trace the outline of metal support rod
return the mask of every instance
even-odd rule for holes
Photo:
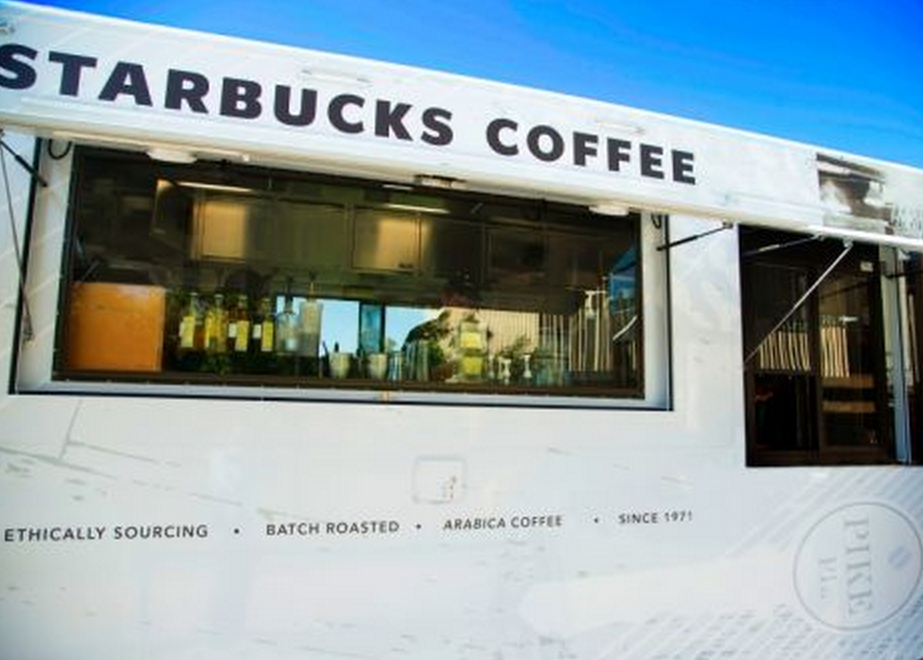
[[[39,174],[39,172],[21,156],[12,149],[3,139],[3,129],[0,127],[0,147],[10,153],[19,165],[25,169],[34,179],[40,183],[42,187],[48,187],[48,183],[46,179]]]
[[[794,304],[776,325],[758,342],[754,348],[745,358],[744,363],[748,363],[758,352],[765,341],[785,324],[824,281],[847,255],[851,251],[853,244],[851,241],[844,241],[844,249],[828,267]]]
[[[22,328],[24,337],[28,341],[34,338],[34,331],[31,312],[28,299],[25,282],[26,275],[24,265],[23,257],[18,236],[12,198],[12,192],[3,151],[0,151],[0,166],[8,210],[11,234],[18,273],[18,287],[23,309],[23,323]]]
[[[787,248],[818,240],[822,240],[817,236],[812,236],[804,238],[797,239],[783,243],[775,243],[750,250],[742,254],[744,258],[756,255]]]
[[[662,251],[676,247],[683,244],[695,241],[699,239],[713,234],[722,231],[728,230],[733,228],[733,224],[725,222],[720,227],[696,234],[671,242],[661,245],[656,248],[657,251]]]

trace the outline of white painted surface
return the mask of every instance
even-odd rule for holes
[[[477,406],[405,405],[9,393],[0,396],[0,656],[20,659],[93,658],[660,658],[867,659],[917,660],[923,655],[923,589],[920,586],[923,485],[919,470],[899,468],[746,469],[736,234],[726,231],[670,252],[672,407],[666,410],[521,409]],[[550,189],[589,200],[602,191],[655,207],[687,209],[670,220],[674,239],[717,226],[690,211],[724,209],[732,220],[736,203],[718,201],[738,184],[757,194],[768,192],[756,172],[768,167],[779,184],[765,203],[739,196],[742,214],[762,219],[781,217],[781,203],[810,204],[804,176],[814,154],[783,143],[617,110],[662,142],[692,145],[703,168],[701,188],[679,197],[669,186],[655,189],[590,173],[524,163],[514,169],[460,137],[450,165],[419,145],[375,144],[322,131],[294,146],[275,128],[101,111],[92,102],[83,111],[0,93],[0,117],[57,126],[67,114],[73,125],[119,138],[145,127],[145,139],[195,141],[205,149],[246,148],[269,160],[317,155],[329,164],[355,162],[354,151],[361,142],[364,168],[410,174],[424,166],[510,190]],[[295,76],[282,65],[303,57],[335,67],[354,66],[375,81],[372,96],[458,104],[459,126],[473,125],[493,112],[515,114],[525,125],[552,113],[561,126],[585,128],[586,117],[568,114],[565,98],[312,53],[252,45],[247,57],[232,59],[240,74]],[[241,42],[129,27],[116,38],[105,21],[52,41],[55,48],[86,49],[112,59],[170,55],[170,62],[222,76]],[[41,194],[28,285],[40,335],[53,334],[69,167],[66,160],[47,170],[52,186]],[[4,378],[9,368],[13,269],[4,246],[0,262]],[[39,11],[14,36],[29,39],[31,29],[66,35],[63,14]],[[51,342],[42,347],[20,382],[42,383],[50,379]],[[851,587],[863,584],[862,568],[847,557],[868,557],[874,597],[859,604]],[[125,538],[156,526],[188,526],[191,538]],[[647,515],[648,524],[620,524],[620,514]],[[858,538],[843,521],[864,521]],[[69,532],[86,540],[50,540]],[[2,12],[32,12],[10,4]]]

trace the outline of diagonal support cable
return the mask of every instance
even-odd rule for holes
[[[754,348],[745,358],[744,363],[747,363],[756,355],[763,344],[770,336],[778,330],[797,312],[804,303],[813,293],[826,279],[852,249],[853,243],[850,241],[844,241],[844,249],[834,260],[828,267],[794,304],[776,325],[758,342]]]
[[[23,322],[22,329],[24,338],[28,341],[34,338],[34,332],[31,311],[26,293],[24,264],[16,224],[12,198],[12,191],[6,165],[5,151],[0,150],[0,169],[2,173],[5,194],[10,222],[10,227],[18,273],[18,286],[23,308]],[[34,177],[45,185],[47,184],[31,167],[26,164],[26,168]],[[6,150],[10,149],[0,137],[0,143]],[[21,157],[14,153],[19,163]]]

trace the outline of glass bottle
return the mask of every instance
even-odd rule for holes
[[[275,343],[275,318],[272,311],[269,297],[263,297],[260,301],[258,310],[252,321],[251,342],[252,351],[255,353],[269,353],[273,352]]]
[[[220,294],[215,294],[213,303],[207,310],[205,314],[204,333],[204,338],[205,350],[210,353],[224,353],[227,349],[228,319],[227,311],[224,306],[224,295]]]
[[[250,322],[248,306],[248,298],[244,293],[238,297],[236,306],[229,311],[228,334],[228,350],[238,354],[247,352],[249,347],[250,333]]]
[[[276,323],[276,351],[281,354],[293,354],[297,352],[298,348],[298,320],[297,316],[293,310],[293,300],[291,296],[286,296],[283,311],[277,316]]]
[[[204,322],[200,300],[197,292],[193,291],[189,296],[186,307],[183,311],[179,326],[179,346],[182,351],[201,351],[204,345]]]
[[[486,332],[484,327],[476,317],[472,314],[463,319],[459,324],[457,332],[457,344],[459,352],[459,365],[458,376],[462,381],[474,382],[482,380],[485,375],[484,360],[486,344]]]

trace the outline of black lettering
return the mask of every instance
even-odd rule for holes
[[[621,164],[630,162],[631,156],[630,157],[631,142],[624,140],[613,138],[607,138],[608,168],[610,171],[619,172],[621,169]]]
[[[453,116],[450,111],[440,108],[427,108],[422,115],[422,121],[425,128],[433,133],[424,132],[421,137],[424,142],[436,146],[444,146],[450,144],[453,138],[453,132],[449,122]]]
[[[18,57],[35,60],[38,54],[36,50],[19,44],[5,44],[0,47],[0,87],[17,90],[26,89],[34,85],[36,81],[36,72],[32,66]]]
[[[694,153],[673,150],[672,153],[673,179],[676,182],[695,185],[696,181],[694,174]]]
[[[663,148],[657,146],[645,144],[640,144],[640,167],[642,176],[663,179],[665,175],[662,169],[662,162]]]
[[[593,157],[597,156],[597,150],[598,136],[580,132],[575,132],[573,136],[574,138],[574,164],[580,166],[585,166],[587,162],[587,157]]]
[[[333,98],[328,107],[328,118],[331,124],[335,128],[341,132],[349,134],[356,134],[364,132],[364,127],[362,122],[348,122],[344,116],[344,110],[346,106],[351,105],[363,107],[365,102],[363,98],[356,95],[348,94],[342,94]]]
[[[404,140],[413,140],[402,121],[412,106],[405,103],[398,103],[392,107],[391,102],[384,100],[378,100],[376,104],[375,125],[375,134],[380,137],[390,137],[392,134],[399,139]]]
[[[184,101],[193,112],[207,114],[208,111],[203,99],[209,90],[209,82],[206,76],[196,72],[169,69],[167,76],[165,102],[165,108],[170,109],[181,110]]]
[[[530,152],[538,159],[547,162],[552,162],[558,160],[563,154],[565,145],[562,136],[553,127],[545,125],[539,125],[532,128],[527,135],[527,142]],[[550,141],[550,150],[546,151],[542,149],[542,137],[547,137]]]
[[[80,82],[81,72],[83,68],[95,68],[97,64],[97,59],[89,57],[60,52],[51,51],[48,56],[49,61],[62,64],[62,69],[61,80],[59,90],[60,94],[66,96],[78,96]]]
[[[220,111],[221,116],[235,117],[249,119],[254,119],[259,117],[262,111],[262,107],[259,99],[263,90],[258,82],[243,79],[223,78]]]
[[[289,126],[307,126],[313,123],[316,117],[317,101],[317,91],[308,89],[301,89],[300,107],[296,115],[291,112],[291,103],[292,89],[284,85],[277,85],[275,89],[274,104],[274,114],[278,121]]]
[[[152,100],[142,65],[128,62],[118,62],[114,68],[98,98],[107,101],[114,101],[117,96],[124,94],[133,97],[136,105],[153,106]]]
[[[500,118],[492,121],[488,124],[486,131],[486,136],[488,144],[495,153],[506,156],[514,156],[518,154],[518,147],[515,145],[507,145],[501,142],[499,135],[501,130],[510,130],[515,133],[518,128],[518,124],[512,120]]]

